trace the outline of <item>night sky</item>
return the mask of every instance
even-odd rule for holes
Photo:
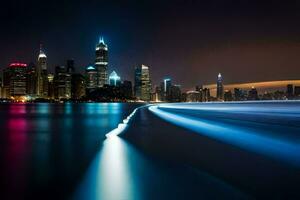
[[[214,82],[218,73],[222,72],[225,83],[294,79],[300,79],[300,1],[262,1],[249,0],[232,1],[228,0],[186,1],[123,1],[58,1],[54,0],[24,1],[9,0],[1,3],[0,10],[0,69],[6,67],[10,62],[15,61],[27,62],[36,61],[40,42],[44,46],[48,59],[49,70],[53,71],[55,65],[64,65],[66,59],[71,58],[75,60],[77,71],[81,71],[90,63],[94,63],[94,49],[99,37],[103,36],[109,47],[109,72],[115,70],[124,79],[132,80],[134,66],[140,63],[149,65],[154,85],[166,76],[172,78],[174,83],[179,83],[186,89],[191,88],[197,84],[206,84]]]

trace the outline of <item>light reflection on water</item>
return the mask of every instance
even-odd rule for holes
[[[134,176],[131,172],[132,163],[130,161],[129,156],[137,156],[126,142],[121,139],[117,137],[112,137],[112,138],[105,140],[102,150],[98,153],[84,177],[84,179],[75,194],[73,199],[104,199],[108,200],[129,199],[139,199],[139,193],[140,189],[134,180]]]
[[[0,130],[2,130],[0,136],[0,162],[4,164],[1,168],[0,173],[1,178],[0,183],[6,186],[6,192],[17,196],[31,195],[41,191],[48,193],[49,196],[53,195],[51,189],[55,187],[62,197],[68,196],[69,188],[76,184],[77,179],[84,171],[97,153],[105,136],[106,133],[116,127],[122,120],[126,116],[138,105],[117,103],[109,104],[98,103],[84,104],[74,104],[70,103],[62,104],[56,104],[39,103],[35,104],[0,104]]]

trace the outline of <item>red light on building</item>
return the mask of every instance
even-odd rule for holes
[[[13,67],[27,67],[27,64],[23,63],[12,63],[8,66]]]

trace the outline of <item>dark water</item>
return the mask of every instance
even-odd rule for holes
[[[97,199],[112,200],[135,199],[186,199],[187,196],[191,199],[240,199],[245,197],[236,189],[224,182],[204,172],[176,163],[169,162],[152,157],[137,148],[127,141],[118,137],[106,139],[105,134],[114,128],[140,104],[100,103],[92,103],[88,104],[0,104],[0,159],[1,165],[0,176],[1,190],[0,199]],[[138,126],[144,127],[144,123],[130,124],[133,129]],[[157,130],[147,126],[147,131]]]
[[[84,174],[94,157],[101,148],[107,132],[116,127],[118,123],[134,109],[139,104],[103,103],[90,103],[86,104],[0,104],[0,141],[1,183],[3,192],[7,199],[22,198],[28,199],[41,197],[44,198],[65,198],[70,195]]]

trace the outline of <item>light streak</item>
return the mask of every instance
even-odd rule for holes
[[[165,104],[167,105],[154,106],[150,106],[148,109],[155,114],[161,118],[167,121],[177,125],[191,130],[202,135],[233,145],[237,146],[243,149],[247,150],[261,154],[290,163],[299,167],[300,165],[300,145],[283,139],[279,139],[266,135],[258,134],[259,132],[250,131],[249,129],[244,129],[236,126],[219,123],[216,121],[212,121],[195,118],[184,115],[171,113],[160,109],[160,107],[165,107],[177,109],[179,108],[176,105],[172,107],[172,104]],[[193,107],[197,110],[196,106],[192,106],[190,109]]]
[[[124,131],[125,131],[128,126],[128,124],[132,118],[136,113],[138,110],[139,109],[145,107],[145,106],[141,106],[139,107],[134,109],[132,113],[125,118],[122,122],[118,124],[117,128],[114,129],[109,132],[105,135],[107,138],[111,138],[112,137],[117,136],[123,132]],[[149,105],[145,105],[147,106]]]

